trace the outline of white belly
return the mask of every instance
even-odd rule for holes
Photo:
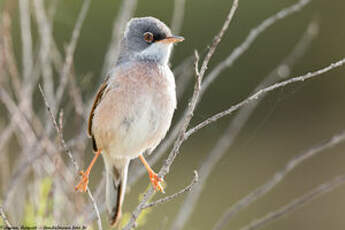
[[[120,143],[118,142],[113,143],[110,147],[112,149],[117,149],[116,156],[120,156],[134,158],[148,149],[151,149],[156,147],[165,135],[170,125],[173,112],[173,108],[162,107],[156,104],[152,98],[147,97],[140,100],[137,105],[133,106],[133,110],[126,116],[120,125],[118,131],[119,139],[121,139]]]

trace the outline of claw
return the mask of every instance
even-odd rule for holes
[[[81,174],[82,178],[77,186],[75,186],[75,191],[86,192],[88,183],[89,181],[89,174],[88,172],[80,171],[80,176]]]
[[[88,168],[84,173],[84,171],[80,171],[80,174],[82,178],[77,186],[75,187],[75,191],[86,192],[89,180],[89,175],[93,166],[101,152],[100,148],[96,153],[90,164]]]
[[[162,178],[158,177],[158,176],[155,172],[151,171],[150,173],[149,171],[149,177],[153,187],[156,191],[161,191],[159,192],[165,193],[164,189],[161,183],[161,182],[165,182],[164,181]]]
[[[163,193],[165,193],[162,185],[160,183],[164,181],[163,179],[158,177],[158,176],[152,169],[149,165],[147,161],[145,159],[142,154],[138,156],[139,157],[143,163],[148,172],[150,180],[154,189]]]

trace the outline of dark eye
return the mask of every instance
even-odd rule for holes
[[[148,43],[152,43],[154,39],[154,37],[152,33],[151,32],[147,32],[145,33],[144,34],[144,40]]]

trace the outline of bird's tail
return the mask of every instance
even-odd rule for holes
[[[106,184],[106,205],[109,216],[110,225],[115,226],[118,222],[121,216],[121,211],[125,193],[126,189],[127,179],[127,173],[128,169],[129,161],[126,160],[125,162],[116,162],[109,167],[107,167]]]

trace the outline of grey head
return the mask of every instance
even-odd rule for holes
[[[172,35],[170,29],[162,22],[156,18],[152,17],[143,17],[141,18],[134,18],[130,20],[127,24],[123,39],[122,38],[120,49],[120,54],[117,63],[118,64],[130,61],[135,61],[156,62],[162,64],[167,64],[169,60],[170,55],[173,43],[179,42],[184,40],[184,38],[179,36]]]

